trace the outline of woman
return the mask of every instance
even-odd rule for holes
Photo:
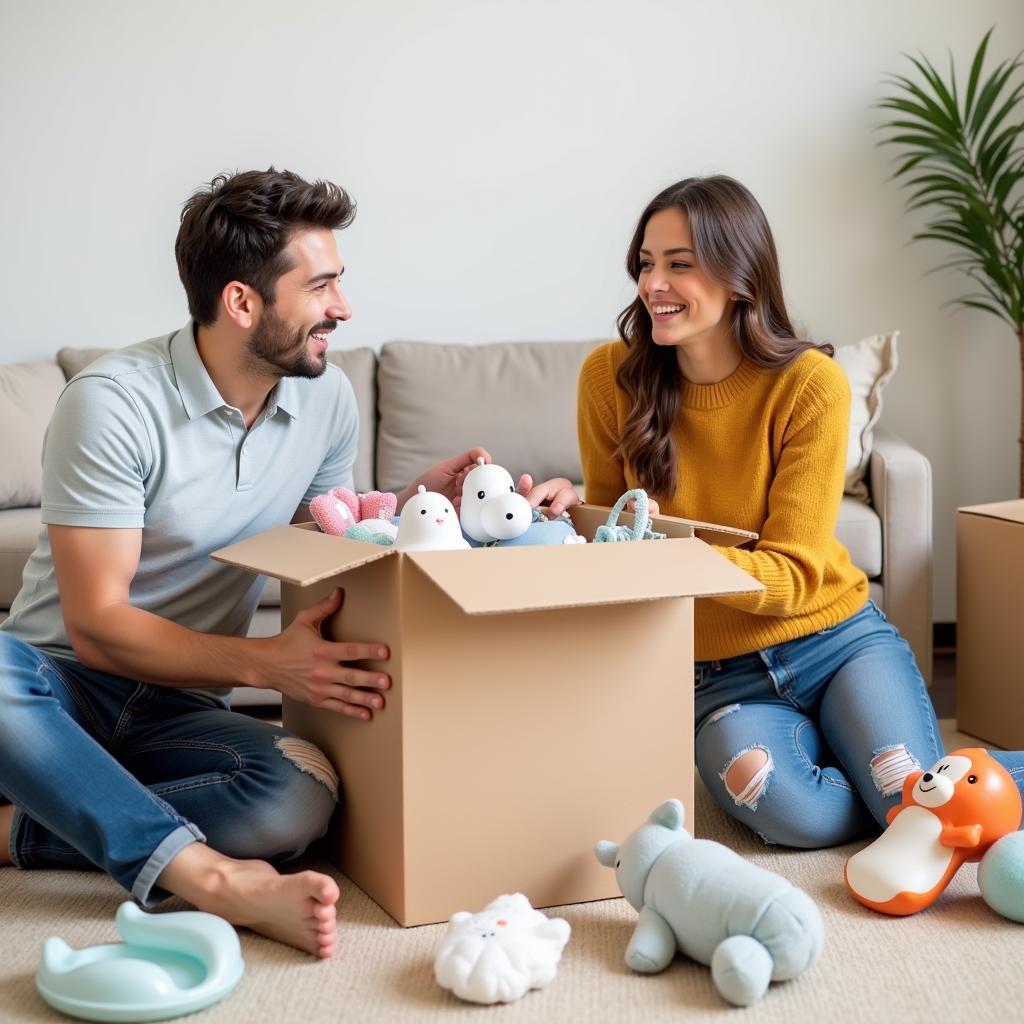
[[[910,648],[868,596],[867,579],[834,535],[845,475],[850,394],[844,372],[832,360],[833,348],[797,339],[785,306],[775,245],[763,211],[749,191],[730,177],[684,179],[659,193],[644,210],[627,253],[627,269],[637,284],[637,297],[617,319],[621,341],[599,347],[584,361],[579,382],[578,429],[587,501],[610,505],[628,488],[643,487],[666,514],[755,531],[759,541],[720,553],[765,585],[763,592],[702,600],[695,607],[695,693],[696,759],[701,778],[721,807],[770,842],[807,848],[837,845],[876,831],[900,796],[904,776],[939,760],[943,751],[934,711]],[[532,490],[531,501],[551,499],[553,512],[573,502],[562,481],[549,481]],[[1024,754],[996,754],[1022,785]]]

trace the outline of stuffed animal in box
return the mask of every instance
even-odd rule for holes
[[[501,466],[485,463],[482,457],[477,460],[477,466],[469,472],[463,481],[460,512],[461,527],[466,536],[480,543],[511,540],[525,533],[533,521],[533,510],[525,497],[517,492],[510,474]]]
[[[409,498],[401,512],[395,543],[396,548],[412,551],[467,549],[471,547],[463,536],[451,501],[441,493],[427,491],[424,485],[420,484],[415,495]]]
[[[601,840],[594,848],[599,862],[615,869],[620,891],[640,916],[624,957],[627,965],[640,973],[656,973],[668,966],[678,950],[695,960],[710,966],[716,988],[727,1001],[745,1007],[762,997],[770,982],[792,979],[816,963],[823,947],[823,924],[818,908],[809,896],[782,877],[754,865],[719,843],[693,838],[683,826],[684,809],[681,802],[673,798],[659,805],[645,822],[620,844]]]
[[[336,487],[325,493],[314,497],[309,506],[312,517],[323,532],[329,535],[369,540],[382,535],[394,539],[397,531],[391,521],[396,512],[397,496],[389,492],[372,491],[358,494],[345,487]],[[355,530],[358,525],[363,529]]]

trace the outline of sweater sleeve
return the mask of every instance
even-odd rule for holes
[[[603,345],[591,352],[582,365],[579,378],[577,412],[578,439],[583,476],[585,499],[589,503],[610,506],[614,504],[627,488],[622,457],[617,452],[619,442],[615,404],[615,387],[613,362],[611,357],[612,345]]]
[[[722,555],[764,584],[766,589],[760,593],[718,597],[712,599],[747,613],[783,617],[811,611],[823,581],[827,557],[833,541],[844,484],[851,393],[844,373],[831,361],[822,361],[803,385],[783,437],[781,452],[769,491],[766,518],[759,538],[752,550],[718,547]]]

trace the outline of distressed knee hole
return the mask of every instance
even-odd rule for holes
[[[276,747],[287,760],[304,773],[313,777],[327,788],[333,799],[338,800],[339,779],[332,765],[322,751],[315,745],[307,741],[293,737],[278,737],[275,743]]]
[[[727,790],[737,805],[748,807],[752,810],[756,810],[758,802],[765,791],[774,766],[769,750],[762,747],[753,747],[740,753],[728,763],[720,776],[725,784]]]
[[[883,796],[887,797],[899,792],[907,775],[921,768],[919,762],[910,754],[905,746],[899,745],[876,753],[869,765],[872,779],[876,788]]]
[[[707,724],[711,724],[740,709],[741,705],[736,703],[722,707],[707,717]]]

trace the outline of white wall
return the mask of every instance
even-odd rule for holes
[[[341,241],[354,317],[340,343],[353,346],[403,339],[469,342],[607,337],[631,290],[621,262],[636,216],[655,190],[686,174],[728,172],[754,189],[775,227],[792,312],[813,336],[842,344],[894,326],[902,330],[902,366],[887,391],[884,422],[928,453],[935,470],[936,618],[954,618],[953,518],[956,505],[1015,496],[1020,373],[1014,336],[993,317],[942,308],[963,286],[953,275],[923,275],[944,256],[940,246],[906,244],[921,219],[905,216],[886,152],[875,147],[883,73],[910,67],[900,52],[920,49],[939,61],[949,46],[963,67],[986,28],[997,23],[992,55],[1002,59],[1024,44],[1024,6],[1018,0],[698,1],[525,0],[521,2],[268,0],[173,2],[0,0],[0,272],[5,306],[0,362],[51,356],[60,345],[123,345],[173,329],[187,316],[172,251],[180,203],[219,170],[274,165],[341,182],[358,198],[360,215]]]

